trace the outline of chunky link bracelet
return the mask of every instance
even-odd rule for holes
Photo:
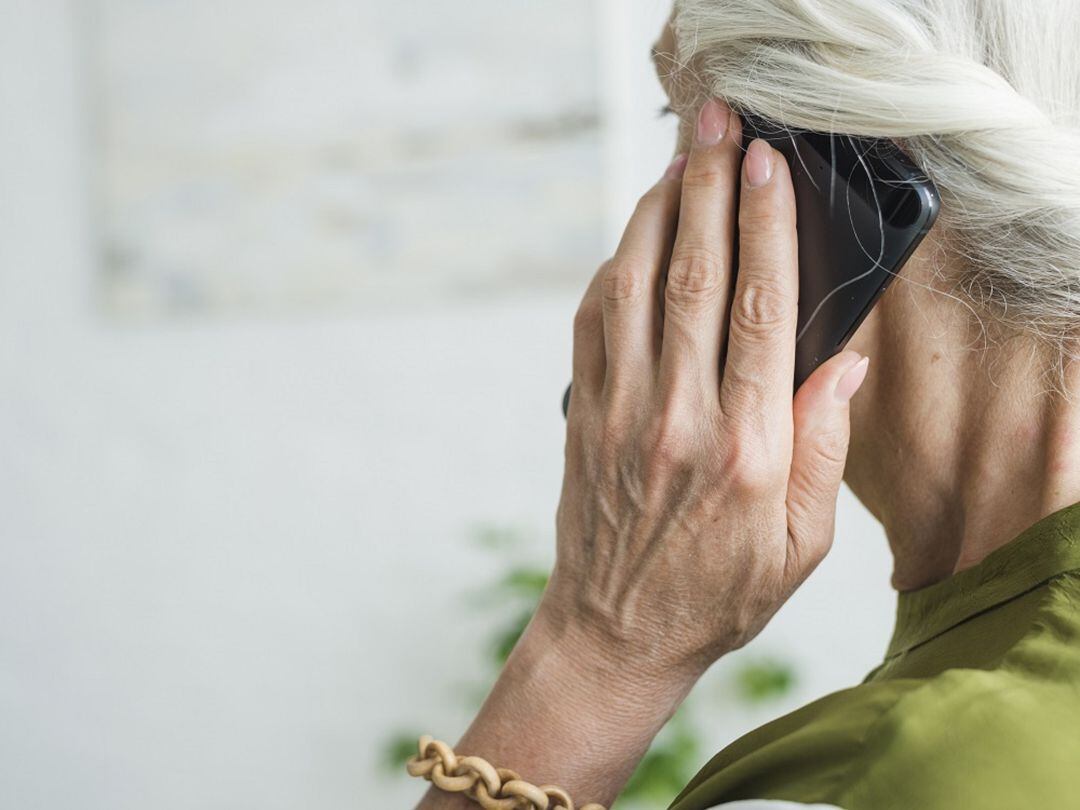
[[[426,735],[419,738],[418,755],[411,757],[405,765],[410,775],[425,778],[443,791],[462,793],[478,803],[486,810],[575,810],[575,805],[565,790],[552,785],[537,786],[523,780],[512,770],[494,767],[485,759],[475,756],[457,756],[447,744]],[[579,810],[606,810],[602,805],[593,803],[582,806]]]

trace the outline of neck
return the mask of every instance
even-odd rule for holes
[[[853,404],[853,438],[846,479],[859,498],[883,524],[894,556],[893,584],[899,591],[920,588],[974,565],[1044,516],[1080,500],[1080,404],[1051,389],[1042,373],[1048,363],[1031,348],[958,349],[965,341],[940,338],[889,353],[889,341],[875,341],[882,359]],[[863,347],[870,354],[875,346]]]

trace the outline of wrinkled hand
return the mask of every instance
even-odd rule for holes
[[[558,551],[554,573],[541,607],[544,620],[588,644],[588,654],[694,678],[719,656],[749,641],[818,564],[832,544],[836,500],[848,446],[848,401],[865,377],[866,361],[853,352],[843,352],[816,370],[792,399],[798,284],[794,194],[786,161],[764,141],[755,141],[743,155],[739,118],[714,100],[701,109],[695,143],[641,199],[613,258],[599,270],[582,301],[575,323],[572,395],[568,415],[565,474],[557,521]],[[736,226],[739,237],[737,280],[733,247]]]

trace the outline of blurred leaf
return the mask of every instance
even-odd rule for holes
[[[547,585],[548,579],[548,572],[543,568],[515,568],[507,573],[499,583],[499,587],[519,596],[531,598],[538,601]]]
[[[405,774],[405,762],[417,752],[419,733],[397,732],[387,739],[383,745],[380,759],[382,767],[388,772]]]
[[[487,676],[482,678],[456,679],[451,682],[442,682],[442,692],[446,697],[448,702],[452,702],[467,712],[474,714],[479,710],[495,682],[498,672],[492,672]]]
[[[698,736],[689,722],[685,706],[669,722],[661,732],[637,767],[620,796],[620,801],[636,804],[650,804],[662,808],[666,807],[691,779],[700,763]]]
[[[499,526],[488,524],[482,524],[472,528],[470,533],[473,540],[479,547],[495,550],[506,550],[520,545],[523,539],[523,535],[521,531],[515,528]]]
[[[481,584],[468,590],[464,595],[464,602],[470,608],[476,610],[490,610],[499,605],[504,604],[507,598],[526,599],[533,603],[538,602],[546,587],[550,571],[546,565],[519,565],[511,568],[496,581]]]
[[[533,614],[534,610],[531,608],[519,614],[515,620],[496,635],[493,642],[492,651],[494,662],[499,667],[504,665],[510,653],[523,633]]]
[[[736,672],[735,685],[738,696],[747,703],[758,703],[778,698],[790,692],[796,681],[794,667],[788,663],[773,659],[766,659],[745,664]]]
[[[478,712],[488,695],[494,683],[494,678],[487,680],[463,686],[459,692],[463,706],[474,714]]]

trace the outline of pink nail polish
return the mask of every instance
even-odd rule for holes
[[[773,150],[764,139],[755,139],[748,148],[744,161],[747,182],[753,187],[760,187],[769,182],[773,173]]]
[[[845,372],[838,381],[834,390],[834,397],[841,402],[848,402],[858,390],[866,378],[868,368],[869,358],[865,356]]]
[[[697,128],[697,143],[701,146],[712,146],[718,144],[723,138],[726,133],[730,116],[730,108],[722,101],[718,99],[711,99],[704,104],[699,113]]]
[[[664,179],[680,179],[685,171],[688,159],[687,155],[684,153],[676,156],[666,170],[664,174]]]

